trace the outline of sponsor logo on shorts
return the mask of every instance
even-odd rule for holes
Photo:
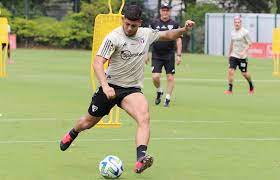
[[[246,63],[240,63],[241,68],[242,67],[246,67]]]
[[[98,110],[98,107],[94,105],[92,105],[92,112],[94,112]]]

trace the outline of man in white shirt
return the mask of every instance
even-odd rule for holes
[[[104,116],[108,114],[113,106],[117,105],[127,112],[137,123],[137,128],[135,141],[136,143],[136,153],[137,159],[134,170],[137,173],[141,173],[153,164],[153,158],[146,153],[150,137],[150,117],[148,103],[141,91],[144,79],[145,55],[148,53],[149,47],[153,42],[158,40],[165,41],[175,40],[180,37],[194,25],[194,22],[189,20],[185,22],[185,27],[172,30],[159,32],[160,31],[147,28],[140,28],[142,22],[141,18],[142,10],[136,5],[129,5],[126,9],[123,19],[123,25],[114,30],[106,36],[94,60],[94,68],[96,76],[100,83],[100,86],[94,94],[90,105],[88,109],[88,113],[81,117],[75,125],[62,139],[60,143],[60,148],[63,152],[68,148],[80,132],[91,128],[99,122],[102,118]],[[104,64],[109,60],[109,66],[105,75],[104,71]]]
[[[223,93],[228,94],[232,94],[233,92],[233,83],[235,71],[237,66],[238,66],[244,78],[248,81],[249,87],[249,94],[253,94],[254,92],[254,87],[251,78],[250,74],[247,72],[248,62],[248,50],[252,42],[250,38],[248,30],[242,27],[242,21],[240,16],[236,16],[234,19],[234,28],[235,28],[231,33],[231,39],[229,53],[229,59],[228,80],[228,85],[229,85],[228,89]]]

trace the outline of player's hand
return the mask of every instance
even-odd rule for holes
[[[147,65],[149,63],[150,59],[148,56],[145,58],[145,64]]]
[[[185,23],[185,27],[186,31],[188,31],[192,29],[192,28],[195,24],[195,22],[191,20],[187,20]]]
[[[180,65],[182,61],[182,57],[181,56],[177,56],[176,63],[178,65]]]
[[[114,99],[116,96],[115,91],[112,87],[108,86],[104,86],[106,87],[102,87],[104,93],[108,99]]]

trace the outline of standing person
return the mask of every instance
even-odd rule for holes
[[[244,78],[248,81],[249,85],[249,94],[253,94],[254,92],[254,88],[252,80],[250,75],[247,71],[248,63],[248,57],[247,59],[248,54],[248,50],[252,42],[250,38],[248,30],[242,27],[242,20],[240,16],[236,16],[234,19],[234,29],[231,33],[231,39],[229,53],[229,59],[228,80],[228,89],[223,93],[228,94],[232,94],[233,92],[233,83],[235,71],[237,66],[238,66]]]
[[[185,22],[185,27],[174,30],[161,32],[147,28],[140,28],[142,22],[141,18],[142,10],[136,5],[131,5],[126,8],[124,16],[122,20],[122,26],[115,29],[106,36],[100,48],[95,57],[94,66],[95,73],[101,86],[98,89],[94,94],[87,113],[78,120],[73,129],[70,130],[62,139],[60,143],[60,148],[63,152],[68,148],[79,133],[87,129],[90,129],[100,121],[102,117],[108,114],[113,106],[117,105],[127,112],[137,123],[137,128],[135,140],[136,144],[136,151],[137,159],[134,170],[137,173],[141,173],[147,168],[151,166],[153,162],[153,158],[146,153],[150,137],[150,117],[148,103],[141,91],[143,84],[144,76],[145,56],[148,51],[149,47],[154,41],[161,40],[166,41],[176,39],[191,28],[194,24],[194,22],[189,20]],[[105,75],[104,71],[104,65],[109,59],[109,66]]]
[[[182,60],[181,56],[182,54],[182,43],[181,36],[175,40],[162,42],[163,41],[153,43],[152,54],[152,77],[154,86],[157,88],[155,103],[156,105],[160,104],[163,94],[163,90],[161,84],[160,78],[161,78],[162,67],[164,67],[166,72],[167,80],[167,90],[166,97],[164,102],[164,106],[167,107],[169,106],[172,93],[175,84],[174,80],[175,68],[175,42],[176,40],[177,50],[176,63],[177,65],[181,64]],[[171,6],[167,3],[161,4],[160,13],[160,18],[154,20],[151,24],[151,28],[156,29],[160,31],[166,31],[172,29],[179,29],[179,24],[175,21],[170,18],[171,12]]]

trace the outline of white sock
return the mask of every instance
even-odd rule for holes
[[[171,97],[170,94],[166,94],[166,99],[170,100]]]
[[[157,87],[157,92],[163,92],[162,88],[160,86],[158,89]]]

